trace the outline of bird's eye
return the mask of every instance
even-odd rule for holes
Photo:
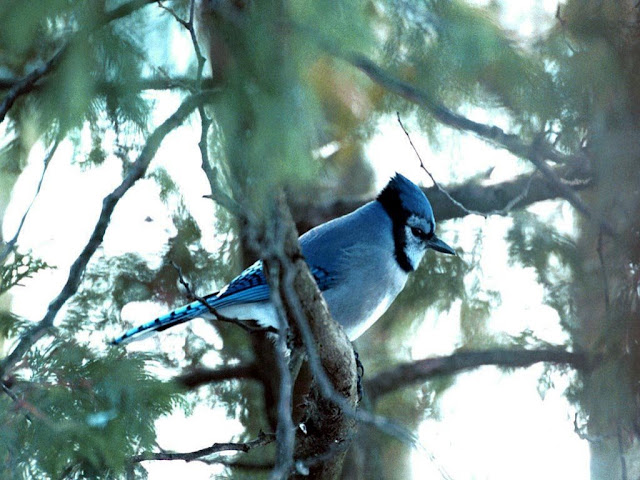
[[[426,236],[425,232],[421,229],[417,227],[411,227],[411,231],[413,235],[417,237],[422,239],[426,238]]]
[[[434,235],[433,231],[426,233],[425,231],[418,227],[410,227],[413,235],[423,241],[427,241],[431,239]]]

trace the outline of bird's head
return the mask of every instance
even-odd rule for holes
[[[455,251],[435,235],[435,220],[431,206],[427,198],[420,188],[398,172],[389,182],[377,197],[392,221],[395,246],[395,256],[402,269],[408,272],[415,270],[419,264],[427,249],[432,249],[442,253],[455,255]]]

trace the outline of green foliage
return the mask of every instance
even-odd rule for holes
[[[487,348],[492,345],[498,343],[493,335],[489,332],[486,324],[490,317],[493,310],[499,302],[499,295],[495,292],[487,292],[482,290],[479,282],[475,282],[465,294],[461,305],[460,318],[460,326],[464,348]]]
[[[123,22],[106,23],[99,8],[92,8],[91,3],[65,0],[49,0],[41,2],[4,2],[0,7],[0,22],[3,26],[0,36],[0,69],[16,78],[20,78],[51,59],[58,52],[63,52],[48,75],[27,95],[20,97],[8,114],[8,127],[15,140],[2,146],[0,157],[0,168],[11,171],[23,168],[31,144],[42,137],[49,143],[58,134],[80,129],[88,122],[93,133],[101,131],[98,124],[106,118],[116,132],[131,133],[146,130],[151,105],[134,86],[139,82],[145,62],[144,37],[139,30],[123,28]],[[100,164],[106,156],[96,139],[88,159],[91,163]]]
[[[562,325],[567,329],[571,329],[573,314],[571,296],[571,282],[575,274],[579,274],[578,252],[573,241],[559,234],[550,223],[540,221],[535,215],[525,212],[520,212],[514,215],[514,223],[507,236],[511,263],[518,262],[524,266],[533,268],[536,273],[538,282],[545,287],[545,302],[557,311],[560,317]]]
[[[72,336],[76,332],[87,327],[87,319],[92,319],[92,328],[102,328],[119,322],[118,318],[121,310],[129,302],[137,301],[156,300],[167,304],[167,308],[189,301],[185,291],[181,291],[178,286],[179,274],[175,266],[181,270],[195,291],[201,285],[207,285],[217,276],[221,274],[222,264],[216,257],[212,257],[200,244],[201,234],[199,227],[183,206],[179,206],[173,217],[178,234],[170,239],[159,268],[150,268],[148,259],[134,252],[115,257],[100,258],[90,264],[84,276],[84,281],[79,291],[74,297],[65,319],[64,328]]]
[[[15,337],[24,333],[32,324],[28,321],[5,310],[0,310],[0,338],[8,338]]]
[[[69,25],[74,8],[83,2],[75,2],[68,0],[49,0],[38,2],[23,2],[19,0],[7,0],[0,5],[0,22],[3,26],[0,36],[0,51],[3,55],[3,60],[16,70],[17,74],[22,74],[27,62],[32,61],[38,56],[39,50],[44,49],[51,51],[51,45],[46,45],[50,42],[54,43],[62,32],[57,29],[59,25]]]
[[[149,451],[154,447],[155,435],[154,423],[157,418],[170,412],[174,404],[176,388],[154,378],[146,370],[147,357],[115,350],[105,355],[97,354],[95,350],[78,344],[72,340],[57,340],[44,350],[35,350],[27,360],[32,367],[26,379],[17,378],[12,389],[19,398],[12,407],[7,396],[1,400],[7,408],[1,409],[0,420],[4,426],[3,431],[13,433],[0,435],[0,451],[4,451],[1,469],[3,478],[15,478],[19,475],[58,478],[120,478],[129,464],[130,457],[141,451]]]
[[[162,168],[156,168],[147,176],[154,180],[160,187],[160,198],[163,202],[167,202],[171,195],[177,193],[177,187],[174,181],[169,174],[166,169]]]
[[[370,22],[375,18],[372,9],[371,3],[365,0],[349,1],[339,0],[341,1],[322,0],[311,2],[300,0],[295,0],[290,3],[290,16],[304,29],[313,29],[312,34],[322,41],[328,41],[346,51],[353,49],[366,51],[371,47],[373,40],[373,30]],[[304,48],[313,48],[311,43]]]
[[[498,23],[496,14],[489,9],[470,6],[464,1],[434,0],[425,3],[402,2],[389,8],[386,23],[389,30],[385,47],[386,61],[398,76],[420,87],[437,100],[442,101],[450,108],[468,105],[492,108],[501,107],[517,121],[518,128],[525,137],[534,135],[544,128],[547,122],[555,117],[559,108],[552,79],[542,59],[520,47]],[[437,123],[426,111],[418,110],[422,125],[431,134],[430,140],[437,145],[436,129]],[[389,109],[416,110],[412,104],[390,98]]]
[[[7,174],[18,175],[22,170],[23,166],[23,160],[26,159],[27,151],[28,150],[21,139],[17,138],[13,138],[0,148],[0,172]]]
[[[29,253],[22,254],[15,250],[6,258],[3,264],[0,264],[0,295],[6,292],[13,287],[20,284],[21,281],[31,277],[40,271],[52,267],[45,262],[39,259],[34,257]]]

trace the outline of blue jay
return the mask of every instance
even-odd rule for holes
[[[302,252],[334,319],[343,326],[350,340],[356,340],[384,313],[405,285],[409,274],[417,268],[427,249],[454,255],[455,251],[435,235],[435,221],[431,205],[422,191],[404,176],[396,174],[376,198],[353,212],[315,227],[299,238]],[[222,315],[242,320],[255,320],[262,328],[275,330],[279,324],[276,311],[269,297],[269,289],[261,261],[257,261],[219,291],[204,297],[207,303]],[[196,301],[128,331],[112,342],[118,344],[140,338],[151,332],[161,331],[197,317],[215,318],[206,306]]]

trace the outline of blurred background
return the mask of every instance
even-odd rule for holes
[[[415,446],[368,426],[361,425],[346,457],[342,479],[639,479],[639,285],[640,31],[638,6],[632,1],[335,1],[211,2],[131,0],[4,0],[0,5],[0,257],[0,423],[0,478],[268,478],[273,461],[273,444],[238,453],[203,456],[193,460],[142,461],[141,455],[157,451],[193,452],[219,442],[246,442],[274,429],[272,387],[265,380],[265,346],[234,325],[195,321],[119,349],[106,343],[126,329],[189,302],[177,269],[200,296],[221,288],[251,261],[233,205],[239,202],[257,212],[274,189],[286,187],[299,232],[347,212],[372,199],[396,171],[425,188],[436,214],[438,236],[456,249],[458,257],[428,254],[392,307],[355,345],[365,369],[362,409],[373,410],[417,434]],[[250,373],[192,385],[175,378],[204,369],[222,372],[245,365]],[[204,90],[206,95],[184,111],[189,98]]]

